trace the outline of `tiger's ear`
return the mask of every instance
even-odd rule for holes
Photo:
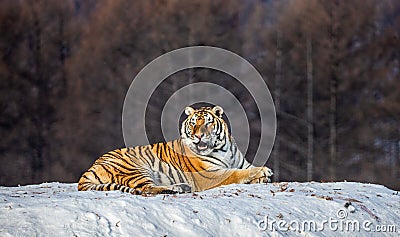
[[[193,114],[194,110],[192,107],[186,107],[185,109],[185,113],[186,115],[190,115]]]
[[[223,111],[223,109],[219,106],[215,106],[212,110],[213,113],[219,117],[222,117]]]

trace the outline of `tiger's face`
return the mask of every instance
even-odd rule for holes
[[[223,110],[220,106],[216,106],[213,108],[207,107],[203,107],[197,110],[190,107],[186,107],[185,112],[188,116],[182,124],[181,129],[181,136],[184,143],[194,152],[200,155],[206,155],[210,154],[213,150],[221,148],[225,144],[225,139],[228,134],[227,126],[225,122],[222,118]]]

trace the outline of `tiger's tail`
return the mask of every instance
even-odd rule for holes
[[[137,194],[137,195],[141,194],[141,191],[130,187],[114,183],[99,184],[95,184],[90,182],[85,182],[87,183],[79,183],[78,186],[78,190],[81,191],[95,190],[98,191],[109,191],[118,190],[124,192],[133,194]]]

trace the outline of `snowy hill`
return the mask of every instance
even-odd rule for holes
[[[136,196],[115,191],[111,192],[77,192],[77,184],[49,183],[16,187],[0,187],[0,236],[283,236],[339,236],[343,235],[370,236],[398,236],[400,232],[400,193],[379,185],[346,182],[336,183],[312,183],[282,183],[243,185],[231,185],[196,193],[174,195],[144,196]]]

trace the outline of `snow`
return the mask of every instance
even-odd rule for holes
[[[400,229],[400,193],[380,185],[349,182],[325,183],[310,182],[306,183],[291,182],[247,185],[229,185],[201,192],[173,195],[141,196],[122,193],[118,191],[104,192],[89,191],[85,192],[77,192],[77,184],[51,183],[14,187],[0,187],[0,236],[340,236],[345,235],[368,236],[398,236]],[[317,224],[313,230],[311,222]]]

